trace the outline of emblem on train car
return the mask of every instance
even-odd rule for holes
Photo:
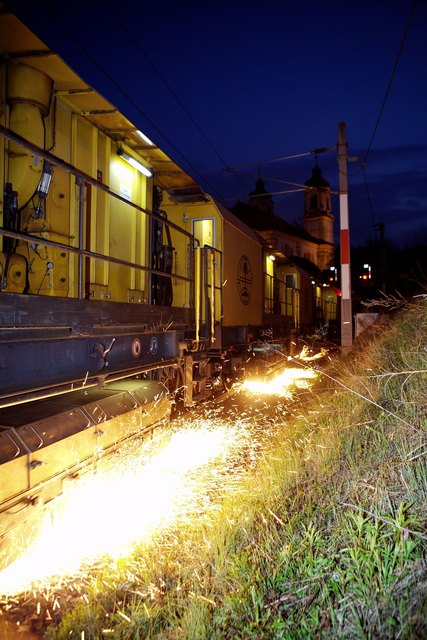
[[[251,264],[249,258],[243,254],[239,261],[237,273],[237,285],[241,302],[245,305],[248,305],[251,299],[252,291],[253,278]]]

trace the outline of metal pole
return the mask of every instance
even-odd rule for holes
[[[78,299],[84,299],[83,278],[84,275],[83,270],[83,256],[82,252],[84,248],[84,198],[85,194],[84,192],[85,186],[82,178],[78,176],[76,179],[76,183],[79,189],[79,213],[78,217],[79,221],[78,238],[78,246],[79,250],[78,261]]]
[[[350,259],[350,244],[349,223],[348,206],[347,147],[345,123],[341,121],[338,126],[338,149],[339,183],[340,223],[340,249],[341,271],[341,288],[342,292],[341,305],[341,350],[344,355],[351,350],[353,340],[352,319],[351,282]]]

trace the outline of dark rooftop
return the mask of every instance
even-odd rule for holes
[[[284,233],[310,241],[319,243],[319,240],[315,238],[308,233],[300,226],[295,224],[291,224],[276,215],[265,212],[253,206],[238,201],[230,210],[241,220],[253,229],[259,231],[275,230]]]

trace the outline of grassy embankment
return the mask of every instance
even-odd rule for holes
[[[112,638],[126,640],[142,638],[186,639],[227,638],[427,638],[427,526],[427,299],[399,314],[387,329],[382,328],[370,333],[350,356],[333,363],[309,402],[290,414],[260,458],[256,470],[244,476],[237,488],[223,496],[218,505],[197,522],[181,523],[178,531],[166,533],[167,540],[158,541],[125,561],[109,575],[99,574],[87,595],[88,601],[63,618],[60,627],[50,628],[48,638]]]

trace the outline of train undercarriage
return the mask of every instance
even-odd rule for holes
[[[227,381],[240,376],[248,357],[247,344],[229,351],[212,348],[210,340],[203,340],[203,327],[197,343],[188,325],[185,310],[156,307],[155,318],[165,317],[164,323],[154,322],[153,307],[132,307],[126,304],[40,297],[2,293],[0,300],[0,379],[2,392],[0,399],[0,571],[14,560],[36,535],[46,510],[72,484],[117,462],[117,454],[126,442],[146,439],[169,425],[173,404],[189,408],[227,386]]]

